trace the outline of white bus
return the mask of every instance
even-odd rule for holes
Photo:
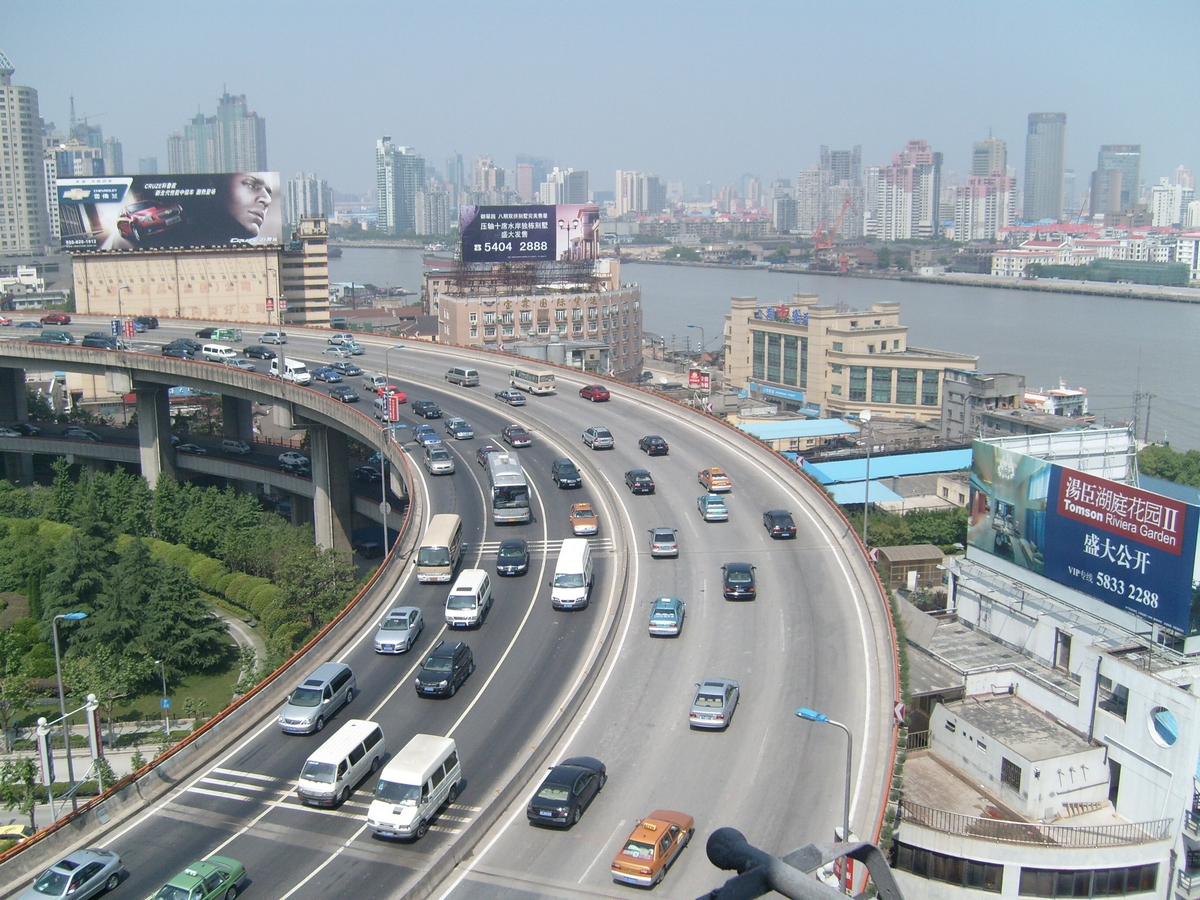
[[[417,580],[423,583],[442,583],[451,581],[456,567],[461,560],[464,548],[462,520],[457,514],[437,514],[431,520],[419,546],[417,556]]]
[[[555,375],[552,371],[538,369],[530,367],[514,367],[510,372],[510,385],[524,392],[540,395],[555,393]]]
[[[495,452],[488,455],[488,470],[493,522],[497,524],[510,523],[526,523],[531,520],[530,497],[529,487],[517,454],[506,452]]]

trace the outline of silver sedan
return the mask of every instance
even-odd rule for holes
[[[423,627],[423,619],[421,611],[414,607],[400,607],[392,610],[384,617],[374,638],[374,648],[377,653],[396,654],[407,652],[413,646]]]
[[[73,900],[84,900],[114,889],[119,885],[123,868],[120,857],[114,852],[98,848],[76,850],[40,874],[31,887],[20,896],[20,900],[44,900],[69,897]]]
[[[691,728],[713,729],[719,730],[727,728],[732,718],[739,699],[740,691],[738,683],[732,679],[720,678],[711,678],[697,684],[697,691],[689,715],[689,724]]]

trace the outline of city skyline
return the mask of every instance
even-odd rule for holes
[[[863,165],[887,165],[894,150],[917,138],[944,155],[944,169],[964,181],[971,171],[972,144],[990,134],[1007,141],[1013,166],[1024,160],[1026,116],[1035,111],[1064,111],[1070,120],[1065,163],[1086,182],[1102,144],[1141,144],[1143,176],[1149,186],[1181,165],[1200,170],[1200,124],[1180,111],[1161,78],[1195,84],[1200,65],[1186,49],[1200,33],[1183,3],[1148,4],[1137,40],[1167,49],[1171,70],[1124,68],[1120,80],[1063,48],[1088,47],[1087,59],[1117,59],[1129,38],[1118,44],[1101,5],[1007,5],[999,22],[993,8],[945,4],[922,6],[922,16],[898,16],[891,5],[858,3],[854,12],[807,5],[766,4],[730,17],[723,6],[607,4],[603,11],[573,9],[548,16],[546,3],[517,3],[500,22],[478,20],[472,9],[364,4],[347,8],[331,26],[316,7],[264,4],[247,9],[220,2],[175,10],[174,26],[191,40],[174,45],[173,65],[140,79],[123,78],[106,60],[153,10],[148,4],[73,8],[70,29],[56,27],[53,8],[19,1],[12,6],[6,39],[20,82],[39,89],[43,118],[63,126],[72,94],[78,108],[123,142],[127,159],[166,158],[166,136],[224,92],[241,95],[271,124],[271,168],[284,173],[316,172],[339,192],[365,194],[374,183],[373,150],[379,134],[393,134],[397,144],[417,147],[439,170],[448,156],[490,156],[507,169],[522,152],[552,158],[559,166],[591,171],[592,190],[607,190],[617,169],[654,173],[664,182],[735,184],[749,171],[764,185],[817,164],[819,146],[863,146]],[[592,35],[582,43],[601,65],[583,65],[590,79],[582,90],[577,74],[555,79],[551,56],[538,49],[561,34]],[[363,51],[362,34],[396,33],[399,78],[347,63]],[[953,75],[981,55],[971,36],[985,34],[998,59],[988,73],[996,87]],[[602,37],[626,14],[637,19],[615,54]],[[320,78],[302,70],[295,48],[318,46]],[[940,69],[915,47],[944,47]],[[248,66],[242,35],[266,35],[255,39]],[[448,42],[474,48],[464,57],[447,52]],[[853,23],[853,39],[836,37]]]

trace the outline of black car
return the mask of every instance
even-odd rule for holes
[[[763,517],[764,526],[772,537],[783,539],[796,537],[796,526],[790,513],[785,510],[778,509],[764,512]]]
[[[251,345],[244,348],[243,355],[247,358],[252,358],[265,360],[269,360],[277,358],[277,352],[262,345]]]
[[[475,669],[473,655],[468,645],[462,642],[442,640],[433,649],[424,662],[415,680],[415,688],[418,696],[452,696]]]
[[[308,465],[299,463],[280,463],[281,472],[299,477],[307,478],[311,478],[311,470]]]
[[[355,480],[361,483],[372,484],[377,484],[382,480],[382,475],[379,470],[372,466],[361,466],[354,471],[353,476]]]
[[[203,342],[192,338],[180,337],[171,341],[169,345],[174,346],[186,346],[194,352],[199,352],[203,346]]]
[[[195,337],[206,340],[211,340],[219,329],[215,327],[207,327],[195,332]]]
[[[754,600],[756,593],[755,567],[748,563],[740,562],[729,562],[722,567],[723,575],[723,592],[726,600]]]
[[[552,767],[527,808],[527,817],[531,823],[569,828],[578,822],[584,810],[604,786],[607,780],[606,767],[600,760],[588,757],[576,757],[565,760],[557,766]]]
[[[97,333],[86,335],[81,343],[82,347],[115,351],[120,349],[118,338],[107,334]]]
[[[582,479],[576,466],[569,458],[561,457],[553,460],[551,472],[554,483],[561,489],[578,488],[582,486]]]
[[[442,418],[442,411],[438,405],[432,401],[428,400],[414,400],[411,405],[412,409],[414,415],[427,419]]]
[[[655,484],[650,472],[644,469],[634,469],[625,472],[625,482],[627,486],[633,494],[653,494],[655,491]]]
[[[530,556],[526,539],[506,539],[501,542],[498,549],[497,562],[497,573],[501,575],[522,575],[528,571]]]
[[[179,345],[173,344],[162,347],[161,356],[182,359],[194,359],[195,354],[192,349],[184,345]]]
[[[358,393],[348,386],[342,385],[338,385],[331,388],[329,392],[330,396],[344,403],[352,403],[357,402],[361,399]]]
[[[669,445],[661,436],[655,435],[642,436],[638,443],[638,447],[650,456],[668,455],[669,450]]]
[[[159,326],[159,320],[153,316],[140,316],[135,318],[135,322],[143,325],[148,329],[157,329]]]
[[[352,363],[344,360],[340,360],[331,363],[329,367],[346,377],[355,377],[363,374],[363,370],[359,367]]]
[[[35,425],[27,422],[21,422],[11,426],[26,436],[35,436],[41,433],[41,429]]]

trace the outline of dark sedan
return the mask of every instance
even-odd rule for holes
[[[359,394],[350,387],[344,385],[340,385],[329,389],[330,396],[344,403],[351,403],[358,402],[360,398]]]
[[[363,374],[363,369],[352,363],[344,360],[340,360],[330,364],[330,368],[336,371],[346,377],[356,377]]]
[[[418,416],[427,419],[438,418],[442,418],[442,411],[438,405],[432,401],[428,400],[414,400],[411,405],[414,416]]]
[[[252,358],[265,360],[269,360],[277,358],[276,351],[261,345],[251,345],[244,348],[243,355],[247,358]]]
[[[314,379],[328,383],[339,383],[343,381],[342,375],[328,366],[324,366],[316,369],[311,373]]]
[[[526,429],[519,425],[513,424],[507,426],[502,430],[501,435],[502,439],[514,448],[529,448],[532,444],[532,439]]]
[[[194,353],[189,347],[181,345],[167,345],[162,348],[161,355],[165,357],[169,357],[183,359],[194,359]]]
[[[531,823],[569,828],[578,822],[584,810],[604,786],[607,779],[606,767],[600,760],[588,757],[575,757],[566,760],[551,769],[527,808],[527,817]]]
[[[639,448],[645,452],[650,456],[667,455],[669,451],[669,445],[661,436],[655,435],[648,435],[641,438],[638,443]]]
[[[653,494],[655,491],[655,484],[650,472],[644,469],[634,469],[626,472],[624,477],[627,486],[633,494]]]
[[[361,466],[354,471],[353,476],[355,480],[360,483],[373,484],[379,483],[382,479],[382,475],[379,470],[372,466]]]
[[[787,539],[796,537],[796,526],[790,513],[786,510],[777,509],[764,512],[763,517],[764,526],[773,539]]]
[[[756,595],[756,588],[755,567],[748,563],[740,562],[729,562],[722,567],[723,575],[723,593],[726,600],[753,600]]]
[[[507,539],[500,543],[497,556],[497,574],[510,576],[525,574],[529,569],[530,556],[527,541],[523,539]]]

